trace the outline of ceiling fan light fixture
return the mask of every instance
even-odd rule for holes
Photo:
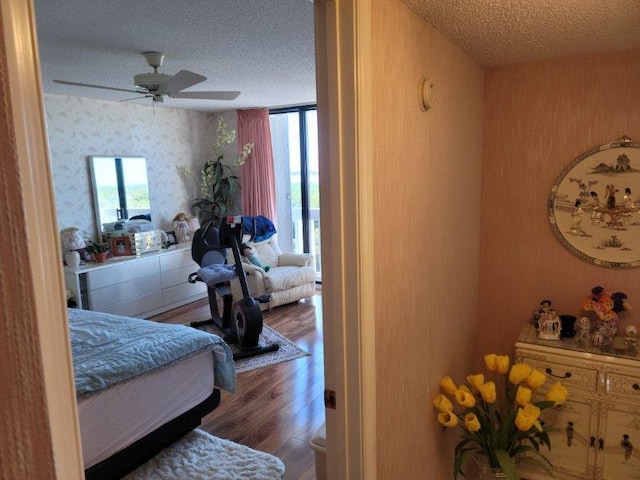
[[[147,62],[152,68],[156,69],[162,66],[164,58],[164,54],[160,52],[152,51],[143,52]]]
[[[136,87],[152,91],[156,90],[165,83],[168,79],[172,77],[171,75],[160,73],[144,73],[140,74],[134,75],[134,83]]]

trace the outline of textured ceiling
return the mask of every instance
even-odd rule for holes
[[[35,0],[37,26],[44,92],[119,101],[137,95],[121,92],[55,84],[52,80],[59,79],[126,89],[133,88],[133,75],[151,71],[141,53],[150,50],[163,51],[166,57],[161,72],[172,74],[184,69],[204,75],[208,80],[187,90],[238,90],[242,92],[236,100],[228,101],[166,99],[162,107],[217,111],[257,107],[277,107],[315,103],[315,76],[313,2],[305,0]],[[640,48],[640,0],[403,0],[405,4],[482,65],[493,66],[590,53],[602,53]],[[151,99],[137,99],[133,103],[151,105]]]
[[[592,53],[603,53],[640,48],[640,0],[403,0],[406,5],[483,66],[495,66]]]
[[[44,92],[117,101],[138,96],[131,93],[55,84],[52,80],[57,79],[121,88],[134,89],[133,78],[135,74],[152,72],[141,52],[152,50],[164,52],[165,56],[160,72],[174,74],[181,70],[188,70],[206,76],[207,80],[184,91],[239,90],[242,94],[234,101],[175,99],[168,98],[158,106],[213,111],[258,107],[272,107],[315,103],[315,68],[313,3],[306,0],[34,0]],[[152,105],[151,98],[131,101],[137,104]]]

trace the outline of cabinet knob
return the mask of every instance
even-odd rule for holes
[[[572,375],[571,372],[566,372],[562,375],[558,375],[553,373],[552,369],[549,367],[547,367],[545,371],[546,371],[546,373],[554,377],[559,378],[571,378]]]
[[[595,442],[596,438],[593,436],[591,436],[590,439],[590,447],[595,447]]]
[[[640,390],[640,385],[636,383],[635,382],[632,386],[633,389],[636,390]]]

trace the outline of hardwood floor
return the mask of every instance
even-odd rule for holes
[[[277,307],[262,314],[264,322],[312,355],[275,365],[238,374],[236,393],[222,392],[221,405],[203,420],[202,428],[212,434],[277,456],[284,462],[286,469],[284,480],[315,480],[314,453],[308,442],[325,420],[324,401],[324,364],[322,322],[321,289],[315,296],[295,304]],[[160,322],[185,324],[210,318],[208,300],[204,299],[151,318]]]

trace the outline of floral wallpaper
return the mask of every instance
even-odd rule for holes
[[[96,231],[88,156],[95,155],[142,156],[146,158],[151,202],[152,219],[158,228],[173,230],[172,219],[179,211],[189,212],[189,205],[196,192],[180,175],[176,166],[185,165],[197,172],[212,150],[216,129],[218,114],[103,101],[78,97],[46,94],[45,107],[51,163],[56,200],[57,220],[60,229],[75,226],[89,238],[95,237]],[[229,126],[235,128],[237,122],[235,112],[223,113]]]

